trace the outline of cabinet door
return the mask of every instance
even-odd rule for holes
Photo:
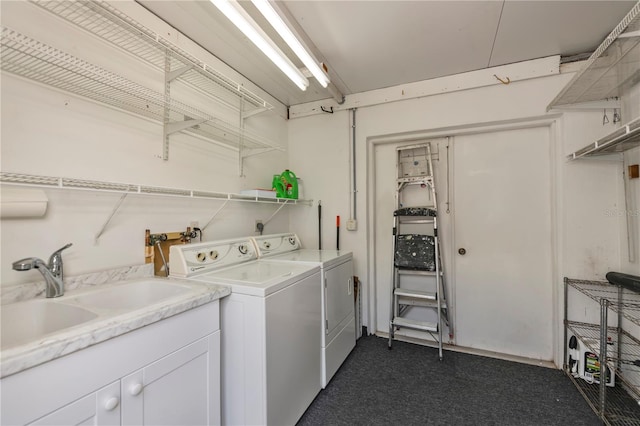
[[[120,382],[118,381],[61,408],[30,424],[34,426],[57,425],[120,425]]]
[[[122,392],[123,398],[122,419],[124,425],[204,425],[219,424],[220,420],[220,373],[219,346],[220,332],[216,332],[161,359],[122,379]]]
[[[353,261],[348,261],[325,271],[325,316],[326,322],[325,327],[325,333],[329,334],[348,316],[354,317],[353,273]]]

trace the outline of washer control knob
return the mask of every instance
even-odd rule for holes
[[[207,261],[206,260],[206,253],[202,252],[198,252],[196,256],[197,260],[201,262]]]
[[[293,237],[289,237],[288,240],[291,245],[295,245],[295,238]]]
[[[244,255],[245,254],[247,254],[248,250],[248,249],[247,245],[243,244],[240,244],[238,247],[239,252]]]
[[[264,248],[269,249],[271,247],[271,243],[267,241],[266,240],[263,244]]]
[[[219,255],[218,251],[214,250],[213,250],[209,252],[209,255],[210,259],[215,260],[217,259]]]

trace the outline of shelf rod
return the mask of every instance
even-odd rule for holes
[[[95,243],[97,243],[99,239],[112,219],[115,215],[124,201],[128,194],[129,193],[123,193],[118,201],[114,207],[111,213],[107,219],[98,233],[96,234],[95,239]]]
[[[600,352],[599,350],[600,374],[599,392],[600,402],[600,414],[602,419],[604,419],[606,415],[606,399],[607,371],[608,367],[607,358],[607,346],[608,324],[608,318],[609,300],[603,298],[600,302],[600,306],[601,310],[600,315]],[[617,345],[621,345],[619,341]]]
[[[284,207],[288,204],[289,204],[288,200],[285,200],[268,219],[263,222],[263,225],[265,225],[269,223],[282,209]]]
[[[205,225],[205,226],[200,229],[203,231],[211,224],[211,223],[220,212],[221,212],[231,199],[230,198],[226,198],[228,199],[217,209],[209,220]]]

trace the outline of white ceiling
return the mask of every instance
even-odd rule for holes
[[[344,0],[332,1],[295,0],[279,3],[287,9],[319,59],[327,64],[332,82],[345,95],[553,55],[569,56],[593,51],[634,5],[637,1],[607,0],[576,1],[572,0],[538,1],[513,0],[499,1],[460,1]],[[303,93],[291,82],[207,0],[183,0],[173,1],[137,0],[145,7],[206,49],[284,104],[289,106],[332,97],[310,77],[310,87]],[[249,1],[242,1],[243,6],[258,22],[263,23]],[[290,53],[284,43],[279,43],[283,51]],[[289,57],[297,64],[292,52]],[[278,43],[277,34],[271,37]]]

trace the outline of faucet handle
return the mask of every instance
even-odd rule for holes
[[[52,253],[49,259],[49,267],[52,273],[57,276],[62,276],[62,261],[61,252],[66,249],[72,246],[72,243],[69,243]]]
[[[72,243],[68,243],[68,244],[53,252],[51,256],[50,255],[50,260],[56,256],[59,256],[62,251],[72,246]]]

